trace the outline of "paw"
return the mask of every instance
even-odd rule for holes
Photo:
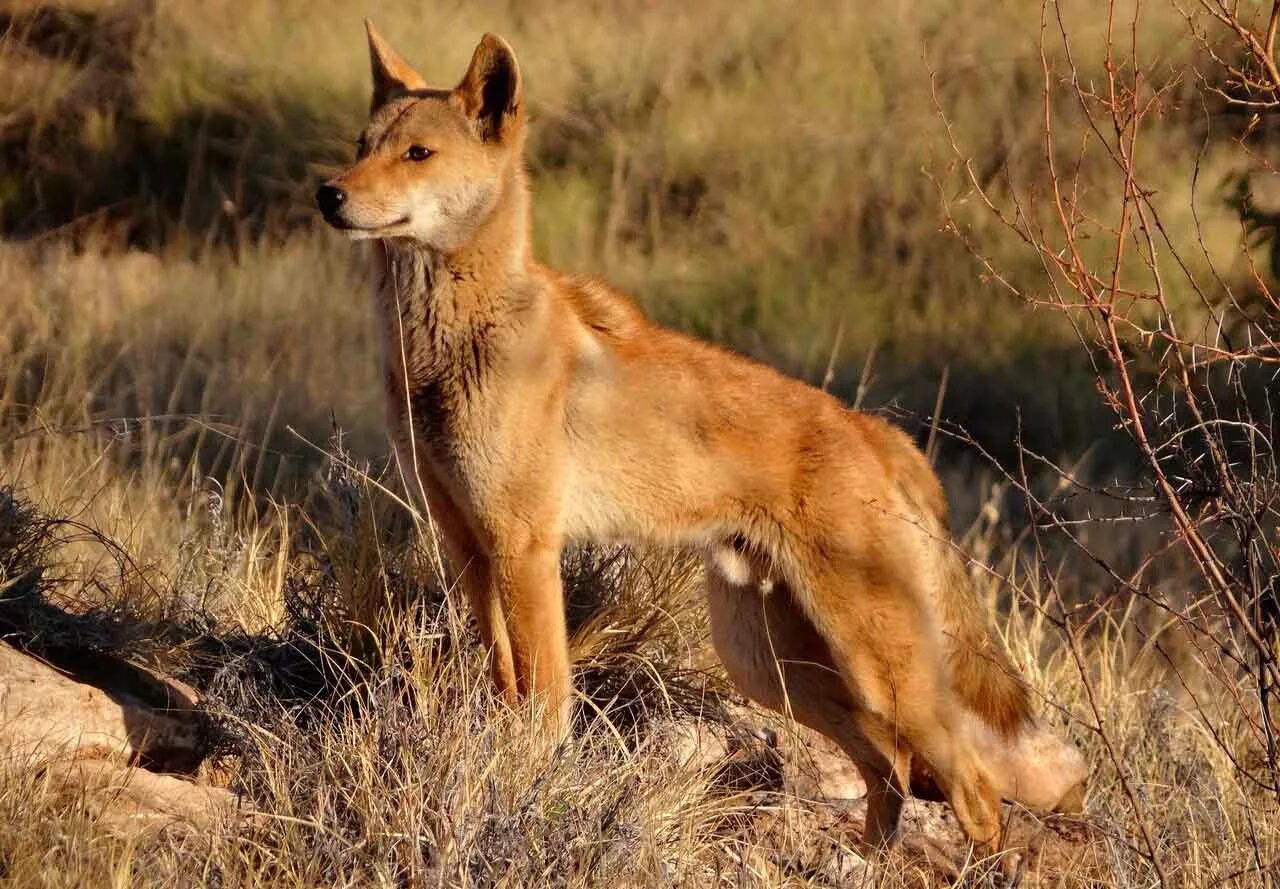
[[[998,884],[1004,889],[1016,889],[1021,885],[1025,864],[1023,855],[1013,852],[1006,852],[1001,855],[999,863],[1001,878]]]

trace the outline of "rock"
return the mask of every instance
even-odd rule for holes
[[[859,799],[865,795],[866,787],[856,767],[847,755],[832,741],[819,733],[797,724],[779,724],[776,734],[787,761],[787,788],[801,799],[843,801]]]
[[[866,786],[859,772],[847,755],[831,742],[815,733],[809,733],[805,740],[805,746],[795,753],[795,771],[792,781],[793,790],[799,795],[813,799],[846,800],[858,799],[866,795]]]
[[[672,722],[661,727],[659,735],[660,743],[666,747],[668,756],[672,762],[685,769],[700,770],[716,766],[724,761],[730,754],[723,734],[714,731],[706,724],[698,721]]]
[[[783,762],[776,748],[776,739],[772,733],[746,723],[739,723],[726,728],[697,721],[673,721],[661,727],[656,735],[659,748],[665,748],[667,758],[682,769],[706,772],[713,785],[722,790],[737,792],[755,789],[781,789],[783,782]]]
[[[0,642],[0,758],[8,767],[39,770],[51,794],[83,806],[106,830],[131,837],[154,831],[205,829],[238,815],[238,798],[231,792],[141,768],[137,764],[194,771],[204,754],[197,694],[187,687],[107,655],[89,651],[53,652],[60,666],[101,682],[103,687],[76,681],[43,661]]]
[[[113,688],[113,693],[69,678],[45,663],[0,642],[0,756],[16,758],[30,765],[55,759],[111,758],[129,762],[146,762],[162,768],[190,769],[203,758],[202,732],[197,721],[153,709],[130,695]]]
[[[103,760],[64,760],[48,763],[44,772],[50,792],[57,796],[74,799],[103,827],[117,834],[132,835],[163,830],[207,830],[236,816],[238,808],[238,797],[226,789],[198,785],[183,779]]]

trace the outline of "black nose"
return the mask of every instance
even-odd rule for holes
[[[327,218],[333,217],[341,208],[345,202],[347,195],[342,189],[330,184],[324,184],[316,191],[316,202],[323,215]]]

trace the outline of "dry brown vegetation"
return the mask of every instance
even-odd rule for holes
[[[1254,886],[1280,883],[1276,523],[1280,480],[1272,451],[1277,337],[1274,32],[1273,7],[1204,1],[799,3],[415,3],[20,0],[0,14],[0,633],[33,652],[65,645],[114,654],[177,676],[202,691],[213,750],[200,776],[240,793],[246,818],[217,830],[124,837],[21,761],[0,765],[0,885],[916,886],[944,880],[917,849],[867,866],[858,851],[859,790],[835,772],[840,760],[732,696],[709,654],[694,556],[623,549],[576,550],[565,562],[580,702],[576,737],[551,757],[489,696],[466,612],[446,580],[432,531],[405,514],[387,467],[363,259],[313,220],[307,198],[323,167],[347,159],[367,101],[360,17],[369,13],[428,76],[451,79],[486,29],[512,40],[529,77],[538,253],[554,266],[601,274],[633,292],[656,317],[765,359],[867,407],[895,406],[940,464],[985,606],[1053,723],[1084,749],[1097,773],[1084,818],[1040,821],[1013,812],[1030,884],[1053,886]],[[993,880],[991,862],[967,861],[943,806],[914,803],[905,832],[939,838],[972,885]]]

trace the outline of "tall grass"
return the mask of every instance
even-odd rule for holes
[[[534,122],[531,147],[537,251],[555,266],[605,275],[636,294],[656,316],[818,380],[835,350],[837,391],[851,395],[864,356],[878,346],[871,395],[927,412],[944,368],[949,368],[949,412],[998,449],[1012,438],[1013,405],[1021,407],[1034,443],[1087,443],[1099,416],[1087,395],[1087,370],[1063,324],[1028,312],[987,284],[970,256],[941,226],[938,201],[961,187],[935,108],[935,94],[961,140],[984,163],[983,177],[1023,182],[1040,175],[1038,10],[1032,3],[738,4],[727,19],[720,6],[661,2],[616,6],[491,2],[458,4],[212,3],[96,5],[56,40],[31,38],[57,28],[15,15],[5,47],[24,100],[4,128],[0,218],[10,231],[108,231],[140,244],[232,242],[312,225],[309,196],[320,169],[348,160],[367,104],[367,64],[359,17],[370,14],[432,81],[448,84],[458,77],[480,32],[497,30],[514,42],[526,71]],[[1211,198],[1240,164],[1215,149],[1204,155],[1203,115],[1186,94],[1185,104],[1172,104],[1159,136],[1167,174],[1155,185],[1182,207],[1192,162],[1202,163],[1200,212],[1219,254],[1234,249],[1238,218],[1226,201]],[[1158,48],[1163,73],[1187,72],[1200,56],[1175,9],[1148,13],[1142,41]],[[1079,27],[1078,62],[1091,77],[1101,72],[1102,19],[1088,3],[1067,3],[1063,12]],[[293,281],[314,294],[315,317],[358,296],[328,275],[334,256],[314,259],[323,273]],[[1025,279],[1040,270],[1010,250],[1005,268]],[[1193,223],[1185,214],[1170,220],[1177,234]],[[317,240],[316,254],[346,249]]]

